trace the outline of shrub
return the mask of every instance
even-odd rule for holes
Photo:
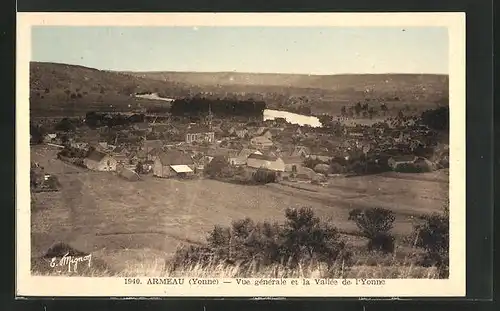
[[[206,165],[205,170],[205,174],[211,178],[231,178],[234,174],[234,173],[226,157],[220,156],[216,156]]]
[[[421,217],[422,222],[414,225],[415,246],[421,248],[426,252],[422,259],[422,264],[426,266],[430,266],[434,265],[438,267],[440,272],[440,277],[448,277],[449,261],[449,216],[448,209],[446,206],[444,212],[440,214],[436,213],[435,214],[427,215]]]
[[[257,183],[265,184],[268,183],[273,183],[277,181],[277,176],[275,172],[264,169],[259,168],[257,171],[252,174],[252,179]]]
[[[394,238],[390,232],[393,227],[393,223],[395,219],[393,212],[389,210],[381,208],[370,208],[365,210],[355,209],[350,211],[348,219],[354,221],[361,232],[369,241],[367,246],[369,250],[378,250],[389,253],[394,251]]]
[[[345,247],[345,243],[339,239],[340,237],[338,230],[326,223],[321,222],[319,218],[314,216],[312,209],[308,208],[300,209],[287,209],[285,214],[286,216],[286,221],[282,232],[283,242],[282,250],[285,255],[291,262],[294,265],[305,259],[308,260],[316,260],[327,263],[330,267],[334,263],[343,252]]]
[[[321,221],[316,217],[311,209],[303,208],[298,210],[289,208],[286,212],[286,220],[283,224],[264,222],[256,223],[249,218],[235,221],[228,227],[216,226],[208,233],[206,245],[178,249],[173,260],[171,271],[181,267],[185,268],[195,264],[202,266],[215,263],[225,265],[237,264],[243,268],[267,266],[277,264],[286,267],[295,267],[301,263],[322,262],[331,267],[337,259],[349,259],[349,254],[345,249],[345,243],[341,240],[337,229]]]

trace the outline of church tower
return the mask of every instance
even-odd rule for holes
[[[213,117],[211,109],[211,104],[209,104],[209,109],[208,114],[206,118],[206,123],[210,131],[211,129],[212,131],[212,121]]]

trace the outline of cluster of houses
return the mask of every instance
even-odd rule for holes
[[[401,148],[415,144],[415,137],[426,137],[427,133],[425,129],[420,130],[394,129],[383,123],[367,126],[343,127],[342,137],[337,137],[326,129],[321,129],[287,123],[285,119],[278,118],[254,124],[216,121],[198,124],[182,124],[175,126],[171,123],[166,124],[145,122],[135,124],[126,132],[133,131],[140,133],[137,143],[126,143],[116,140],[114,144],[94,140],[99,137],[99,133],[92,133],[93,139],[70,139],[66,144],[73,148],[83,150],[91,150],[83,161],[83,165],[93,171],[117,171],[128,179],[140,179],[138,172],[152,174],[158,177],[187,176],[199,173],[215,156],[224,156],[230,164],[236,167],[244,167],[251,170],[264,169],[284,174],[288,173],[310,179],[314,178],[316,173],[325,169],[312,170],[304,167],[304,160],[310,159],[328,163],[335,157],[349,158],[353,150],[360,150],[364,153],[374,153],[394,146]],[[400,166],[410,163],[422,165],[431,165],[430,161],[422,157],[408,156],[399,157],[395,156],[388,163],[395,171]],[[174,134],[181,138],[176,140],[152,139],[148,135],[156,132]],[[52,143],[61,143],[57,134],[47,134],[46,141]]]

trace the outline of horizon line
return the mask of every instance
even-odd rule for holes
[[[251,74],[284,75],[291,75],[314,76],[331,76],[354,75],[426,75],[445,76],[449,76],[449,73],[415,72],[395,72],[373,73],[328,73],[323,74],[317,73],[277,72],[261,72],[239,71],[188,71],[166,70],[146,70],[106,69],[102,69],[94,67],[90,67],[86,65],[66,63],[49,61],[42,61],[30,60],[30,63],[40,63],[75,66],[102,71],[108,72],[121,73],[133,73],[137,74],[144,73],[197,73],[212,74],[223,73],[230,74],[228,73],[241,74]]]

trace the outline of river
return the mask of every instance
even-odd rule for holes
[[[313,116],[308,116],[294,113],[285,111],[269,109],[264,109],[263,116],[264,120],[272,120],[276,118],[285,118],[289,123],[301,125],[301,126],[308,125],[312,127],[320,127],[322,126],[317,117]],[[152,94],[136,95],[136,97],[153,100],[161,100],[165,101],[170,102],[174,101],[174,99],[168,98],[164,98],[160,97],[155,93]]]
[[[289,123],[301,125],[301,126],[308,125],[312,127],[320,127],[322,126],[318,118],[314,116],[308,116],[284,111],[268,109],[265,109],[263,115],[264,113],[264,120],[272,120],[276,118],[285,118]]]

